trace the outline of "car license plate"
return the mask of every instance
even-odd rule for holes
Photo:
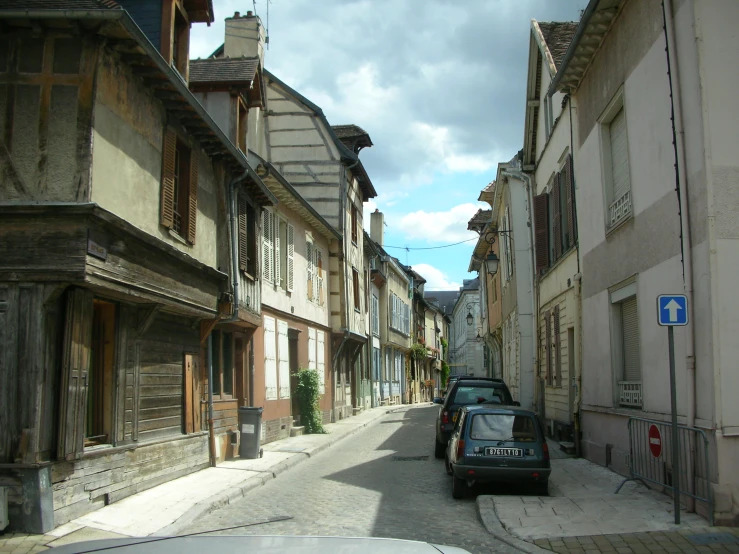
[[[507,448],[489,447],[485,447],[485,456],[506,457],[523,457],[523,450],[519,448]]]

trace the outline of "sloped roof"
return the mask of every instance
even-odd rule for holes
[[[427,291],[424,297],[426,301],[439,307],[445,315],[450,316],[452,315],[454,307],[460,294],[458,290],[452,291]]]
[[[371,147],[373,144],[367,132],[357,125],[351,124],[346,125],[340,125],[332,126],[333,131],[339,140],[355,153],[358,153],[363,147]]]
[[[113,0],[0,0],[0,10],[16,9],[31,10],[86,10],[109,9],[122,9],[120,5]]]
[[[491,222],[492,216],[492,210],[483,210],[481,209],[469,220],[467,229],[479,232],[486,224]]]
[[[540,28],[545,42],[554,62],[556,68],[559,69],[563,59],[578,27],[579,22],[537,22]]]
[[[257,57],[249,58],[214,58],[190,60],[189,73],[189,83],[241,83],[248,84],[253,82],[259,65],[259,60]]]

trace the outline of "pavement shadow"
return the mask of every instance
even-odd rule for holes
[[[465,500],[454,500],[451,495],[451,478],[446,473],[443,460],[435,460],[433,452],[436,410],[429,407],[407,409],[403,414],[395,413],[391,420],[385,420],[381,424],[396,425],[397,429],[377,447],[377,451],[388,451],[385,455],[372,460],[326,476],[330,480],[380,493],[382,498],[376,514],[373,536],[418,537],[419,530],[404,528],[406,521],[423,522],[428,526],[429,537],[433,540],[436,522],[441,518],[452,521],[457,517],[477,520],[473,510],[477,494],[511,494],[520,495],[526,492],[517,487],[504,485],[471,487]]]

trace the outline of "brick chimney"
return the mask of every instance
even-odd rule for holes
[[[384,247],[384,214],[377,209],[371,214],[370,223],[370,236],[373,241],[380,245]]]
[[[245,16],[241,16],[239,12],[235,12],[234,16],[225,19],[225,29],[224,56],[233,58],[244,57],[258,57],[260,61],[260,67],[263,67],[264,61],[265,30],[259,17],[255,15],[249,10]]]

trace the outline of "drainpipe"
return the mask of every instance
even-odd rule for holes
[[[581,287],[581,282],[582,276],[579,271],[574,277],[576,312],[574,331],[575,339],[577,343],[575,350],[575,375],[574,377],[576,390],[573,409],[575,449],[576,457],[582,457],[581,442],[581,433],[580,410],[582,395],[582,375],[581,338],[581,296],[582,292]]]
[[[693,270],[691,236],[689,213],[689,198],[687,189],[683,118],[680,91],[679,68],[676,52],[675,29],[672,0],[662,0],[669,82],[671,96],[672,126],[676,176],[681,229],[681,242],[683,261],[683,275],[685,292],[687,299],[688,323],[685,334],[688,403],[687,410],[687,427],[694,427],[696,407],[695,336],[693,312]]]
[[[534,391],[535,397],[531,399],[535,406],[537,398],[536,391],[538,383],[538,348],[537,331],[539,307],[534,275],[536,270],[536,264],[534,247],[533,226],[533,217],[532,213],[533,205],[533,187],[530,176],[519,170],[506,170],[501,172],[503,176],[509,177],[509,186],[511,177],[525,182],[524,186],[528,197],[528,220],[527,224],[530,231],[529,239],[531,263],[531,270],[528,275],[529,279],[532,297],[532,323],[533,359]],[[520,369],[519,371],[519,380],[520,378]]]
[[[212,344],[212,334],[209,334],[208,339],[207,366],[208,364],[208,408],[209,412],[208,417],[209,441],[209,447],[210,463],[211,467],[216,467],[216,449],[214,429],[213,402],[213,367]]]

